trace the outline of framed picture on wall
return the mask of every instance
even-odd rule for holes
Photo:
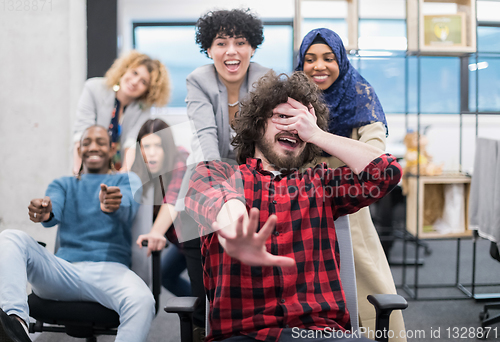
[[[456,14],[446,15],[424,15],[424,46],[427,47],[443,47],[441,48],[464,46],[466,45],[466,38],[465,34],[466,32],[465,13],[460,12]]]

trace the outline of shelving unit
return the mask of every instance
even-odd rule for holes
[[[461,55],[476,52],[476,0],[407,0],[407,28],[408,52],[412,54],[449,56],[450,55]],[[432,3],[445,3],[456,4],[457,11],[453,14],[427,14],[424,10],[426,5]]]
[[[409,177],[408,182],[411,189],[407,199],[407,216],[406,229],[402,236],[404,242],[403,261],[403,281],[400,286],[413,300],[442,299],[468,299],[474,297],[474,287],[484,285],[475,283],[474,272],[472,278],[472,283],[464,284],[460,283],[460,275],[461,241],[473,239],[473,231],[468,229],[468,204],[471,178],[465,175],[457,174],[452,175],[448,175],[431,177],[420,175]],[[406,121],[406,128],[408,128],[409,117],[415,114],[417,119],[417,131],[421,132],[420,118],[422,113],[421,80],[422,57],[428,56],[439,57],[460,57],[460,71],[468,73],[467,66],[470,62],[469,57],[476,55],[476,65],[478,64],[477,39],[476,0],[406,0],[407,51],[405,55]],[[464,214],[465,231],[461,233],[442,234],[424,229],[430,227],[425,222],[426,193],[438,190],[442,192],[446,184],[464,184]],[[452,240],[457,242],[456,256],[456,275],[453,283],[447,284],[425,284],[419,283],[419,263],[427,240]],[[434,18],[439,18],[459,21],[459,41],[451,39],[451,44],[446,42],[447,34],[433,37],[435,43],[429,43],[429,38],[425,39],[425,30],[426,18],[428,23]],[[345,47],[348,53],[356,57],[360,56],[358,43],[359,7],[358,0],[343,0],[348,5],[348,14],[346,18],[349,41]],[[409,106],[410,102],[408,92],[410,81],[409,71],[412,60],[417,60],[417,110],[410,113]],[[452,297],[427,298],[420,293],[418,289],[434,289],[436,288],[456,288],[462,293]],[[298,51],[301,35],[300,24],[303,18],[300,10],[302,3],[309,0],[295,0],[296,12],[294,23],[294,50]],[[475,114],[469,111],[468,101],[461,98],[460,109],[456,112],[460,119],[460,139],[459,164],[461,164],[462,152],[462,128],[464,114]],[[476,73],[476,137],[478,122],[478,73]],[[416,244],[415,255],[407,256],[406,243]],[[433,6],[440,3],[447,5],[445,10],[438,9],[433,13]],[[408,280],[405,275],[410,272],[414,272],[413,280]],[[321,0],[325,1],[343,1],[341,0]],[[453,32],[453,28],[448,28],[449,32]],[[462,88],[461,97],[465,94]]]
[[[407,203],[406,218],[406,228],[408,232],[415,236],[417,235],[423,239],[458,238],[469,237],[473,234],[468,228],[468,207],[471,177],[464,175],[457,174],[455,175],[425,176],[415,177],[417,176],[407,176],[408,192],[406,199]],[[445,205],[444,187],[450,184],[464,184],[464,189],[463,208],[464,232],[443,234],[424,228],[432,226],[435,220],[442,212]],[[436,212],[439,215],[431,215]],[[428,208],[430,204],[433,208]],[[432,196],[432,204],[430,202]]]
[[[470,187],[470,177],[463,175],[424,176],[419,174],[407,177],[408,186],[406,231],[415,237],[416,245],[414,260],[414,265],[406,262],[406,240],[404,240],[403,271],[403,280],[402,287],[413,300],[460,299],[472,298],[474,294],[474,279],[472,284],[461,284],[460,279],[460,248],[461,238],[472,238],[472,232],[468,228],[468,202]],[[421,56],[467,56],[476,52],[476,0],[407,0],[407,56],[417,56],[417,133],[421,132],[420,118],[421,114],[420,80]],[[464,214],[465,231],[460,233],[441,234],[434,231],[424,230],[426,218],[426,193],[433,192],[442,193],[445,184],[464,184]],[[455,282],[450,284],[419,284],[419,268],[417,262],[420,257],[420,239],[452,239],[457,241],[456,266]],[[426,20],[439,17],[445,18],[460,17],[460,44],[439,44],[446,41],[446,37],[440,39],[437,31],[434,38],[436,44],[429,43],[429,38],[425,38]],[[456,288],[463,293],[459,296],[425,298],[420,295],[419,290],[430,288]],[[456,12],[447,14],[433,13],[424,7],[432,3],[445,3],[456,4]],[[414,267],[414,277],[413,284],[407,283],[406,278],[407,265]],[[444,205],[444,196],[442,201],[431,210],[440,210]],[[460,145],[462,141],[462,126],[460,126]],[[460,112],[460,125],[462,125],[462,112]],[[472,293],[466,288],[472,286]],[[420,144],[417,151],[420,153]],[[452,29],[448,28],[448,33]],[[429,30],[429,21],[427,29]]]

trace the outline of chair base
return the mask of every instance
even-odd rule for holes
[[[30,332],[61,332],[73,337],[80,338],[85,338],[89,341],[96,341],[95,335],[116,335],[117,331],[116,328],[120,325],[118,313],[94,302],[73,302],[55,301],[43,299],[33,293],[28,296],[28,301],[30,309],[30,316],[36,319],[36,323],[30,325]],[[43,325],[46,324],[54,324],[58,326]]]
[[[490,303],[492,304],[488,304],[484,305],[484,309],[483,310],[479,315],[480,321],[481,319],[481,324],[482,328],[493,325],[493,324],[500,323],[500,313],[494,316],[490,316],[491,312],[488,310],[500,310],[500,303]]]

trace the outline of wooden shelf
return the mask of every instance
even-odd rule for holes
[[[418,237],[423,239],[450,238],[468,237],[472,235],[471,231],[468,228],[468,204],[471,178],[465,175],[453,174],[454,175],[430,176],[422,176],[418,177],[412,176],[406,176],[405,180],[407,185],[406,212],[406,230],[415,236],[417,235],[417,214],[418,216]],[[431,227],[435,220],[441,216],[444,208],[444,186],[447,184],[464,184],[464,216],[465,232],[442,234],[427,228]],[[417,196],[417,185],[418,187],[418,199]],[[418,204],[418,214],[417,211],[417,202]],[[432,195],[432,202],[430,201]]]
[[[408,52],[411,54],[419,53],[423,55],[462,55],[476,52],[476,0],[407,0],[407,28]],[[430,3],[452,3],[457,5],[457,11],[455,20],[461,20],[457,17],[463,18],[461,37],[461,43],[447,45],[436,40],[430,44],[426,44],[425,37],[425,17],[428,16],[430,21],[434,17],[449,17],[453,15],[432,15],[423,11],[424,7]]]

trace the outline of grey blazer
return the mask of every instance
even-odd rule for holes
[[[108,128],[115,102],[115,92],[105,84],[105,78],[99,77],[88,79],[85,83],[84,88],[79,100],[77,107],[77,112],[74,127],[74,142],[79,141],[84,130],[90,126],[97,124],[102,126]],[[144,107],[139,101],[135,101],[127,106],[123,114],[121,142],[122,156],[124,149],[134,147],[137,139],[138,132],[143,123],[150,117],[150,111],[142,109]]]
[[[176,207],[177,211],[184,210],[184,198],[187,192],[190,178],[192,173],[199,162],[209,160],[218,160],[229,157],[230,151],[230,132],[228,108],[228,96],[226,87],[219,78],[214,65],[210,64],[195,69],[186,79],[187,89],[187,96],[185,100],[187,104],[187,114],[193,125],[194,132],[191,141],[192,152],[187,161],[187,171],[183,179]],[[253,84],[270,70],[256,63],[250,63],[246,78],[240,89],[239,96],[240,102],[253,88]]]

